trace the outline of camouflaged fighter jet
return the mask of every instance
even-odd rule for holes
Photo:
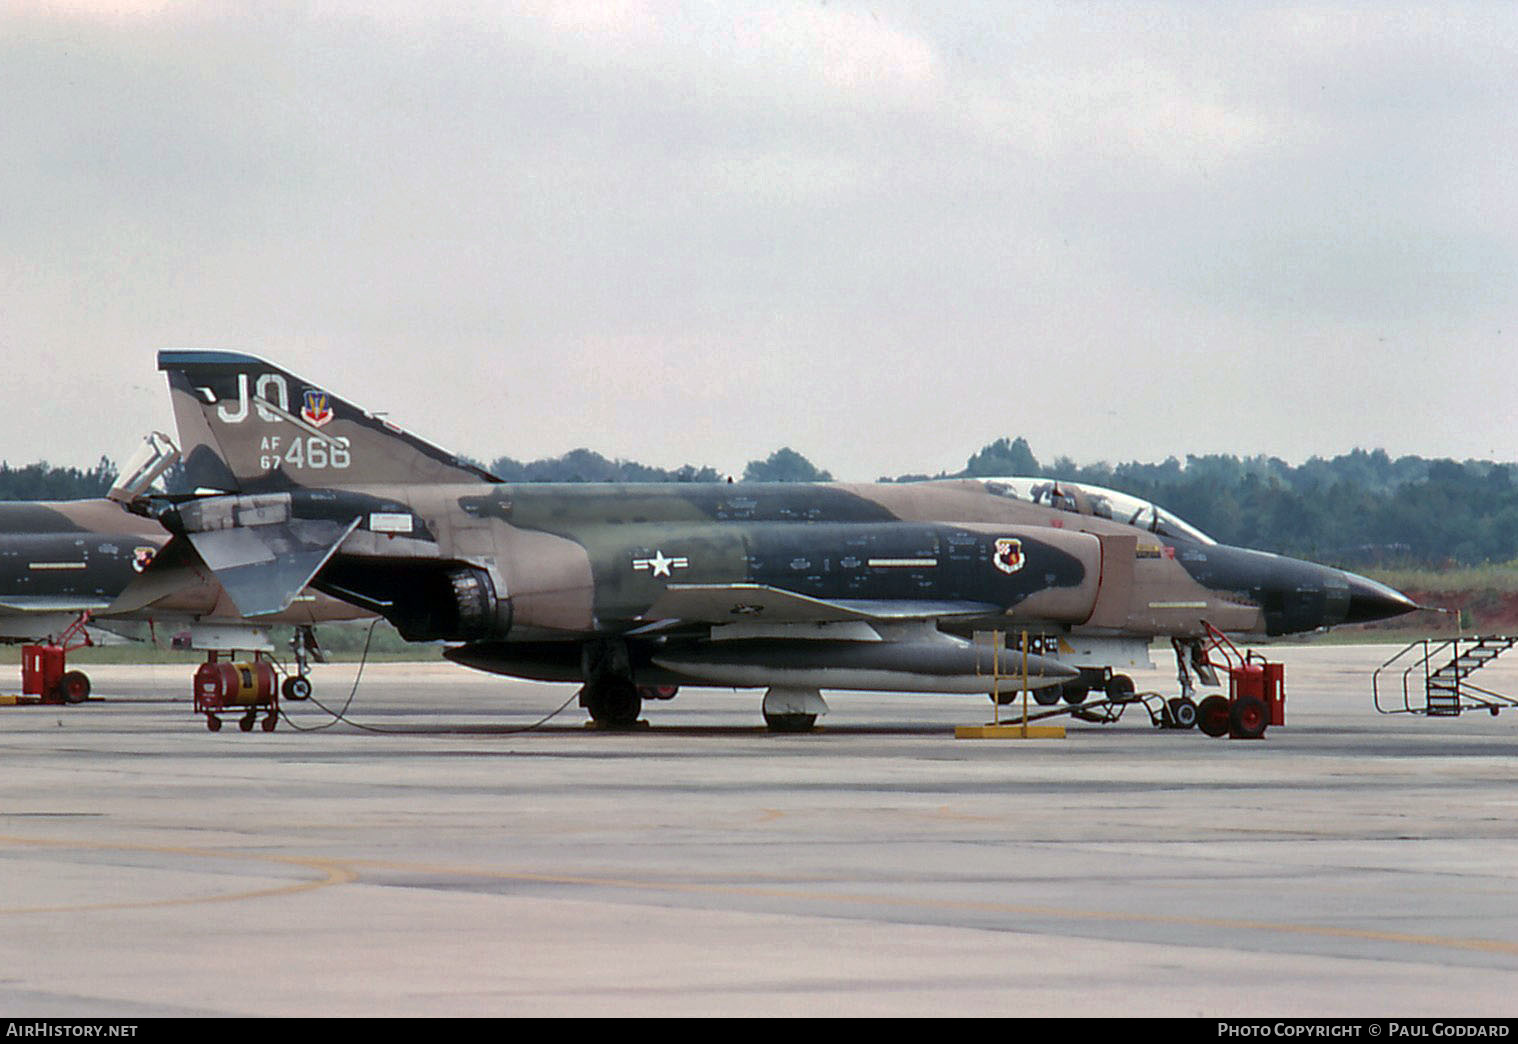
[[[157,522],[122,509],[123,504],[137,498],[178,457],[170,443],[155,433],[127,466],[106,499],[50,502],[0,502],[0,642],[54,640],[85,622],[91,630],[139,640],[158,634],[185,648],[225,651],[273,649],[267,629],[277,623],[298,628],[300,674],[286,679],[285,695],[299,699],[310,692],[303,665],[307,652],[319,655],[309,628],[318,622],[372,616],[344,602],[309,591],[298,593],[283,612],[251,621],[244,619],[203,564]],[[56,693],[45,694],[64,702],[80,702],[89,696],[88,675],[75,670],[64,672]]]
[[[958,480],[904,484],[511,484],[257,357],[221,351],[161,352],[191,485],[222,492],[153,507],[164,526],[188,539],[242,612],[253,617],[282,610],[306,584],[386,616],[408,640],[447,640],[449,659],[480,669],[528,678],[582,682],[581,702],[599,723],[630,724],[648,695],[665,695],[682,685],[765,689],[764,716],[774,728],[808,727],[825,708],[819,689],[986,692],[1019,684],[1022,655],[970,639],[978,632],[1032,632],[1044,652],[1028,656],[1028,687],[1076,697],[1095,684],[1132,693],[1132,682],[1112,667],[1143,662],[1154,637],[1173,638],[1185,686],[1187,650],[1200,667],[1204,622],[1237,634],[1279,634],[1389,616],[1414,608],[1399,593],[1353,574],[1279,556],[1219,545],[1151,504],[1041,480]]]

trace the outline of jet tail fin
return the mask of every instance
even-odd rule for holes
[[[401,485],[500,481],[484,470],[303,379],[257,357],[234,352],[174,350],[158,353],[158,368],[167,375],[187,480],[192,486],[238,492],[272,492],[298,487],[337,487],[374,484]]]

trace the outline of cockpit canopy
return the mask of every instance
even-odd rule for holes
[[[1141,528],[1160,536],[1213,545],[1217,542],[1195,527],[1153,503],[1128,494],[1088,484],[1077,484],[1047,478],[1007,477],[984,479],[984,485],[988,492],[1077,514],[1094,516]]]
[[[179,450],[165,434],[155,431],[146,436],[136,452],[132,455],[107,494],[108,498],[124,505],[130,504],[147,493],[152,484],[180,459]]]

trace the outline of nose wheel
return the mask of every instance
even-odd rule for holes
[[[1195,727],[1198,722],[1198,705],[1189,697],[1172,697],[1166,704],[1166,715],[1165,726],[1174,729],[1189,729]]]

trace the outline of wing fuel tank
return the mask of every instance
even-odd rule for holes
[[[756,639],[716,642],[708,645],[657,652],[652,658],[653,664],[694,684],[742,687],[784,686],[826,689],[966,693],[990,692],[994,685],[991,647],[950,639],[909,642],[795,641]],[[1078,672],[1054,660],[1030,654],[1027,669],[1030,688],[1047,687],[1078,676]],[[1015,687],[1022,674],[1022,655],[1004,650],[999,656],[1000,688],[1005,691]]]

